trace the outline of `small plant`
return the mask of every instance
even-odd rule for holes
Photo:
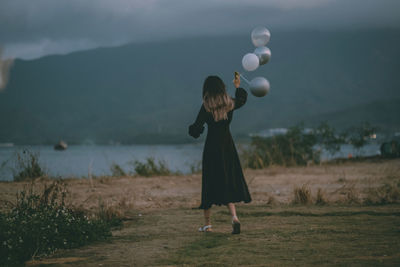
[[[23,181],[28,179],[32,179],[46,175],[42,167],[40,166],[39,161],[39,154],[31,151],[27,149],[24,149],[21,153],[17,153],[16,156],[16,169],[14,175],[14,181]]]
[[[272,206],[277,204],[278,202],[274,196],[273,195],[269,195],[271,196],[268,196],[267,203],[267,205],[271,205]]]
[[[201,173],[202,169],[202,165],[201,161],[197,161],[199,162],[193,163],[190,165],[190,173],[192,174]]]
[[[304,204],[302,205],[310,204],[312,200],[311,193],[310,189],[305,185],[301,186],[303,187],[296,187],[294,190],[294,195],[293,204]]]
[[[97,218],[104,221],[107,221],[109,225],[113,226],[114,227],[120,226],[122,222],[122,212],[115,207],[116,206],[111,206],[106,204],[101,200],[103,199],[99,199],[99,204],[98,211],[96,215]]]
[[[158,161],[158,163],[156,163],[154,158],[150,157],[149,156],[143,164],[142,162],[135,160],[133,163],[136,174],[140,176],[145,176],[145,177],[161,175],[160,176],[170,175],[172,173],[171,172],[164,161]]]
[[[326,205],[328,202],[325,197],[325,195],[322,190],[321,188],[318,188],[315,204],[318,205]]]
[[[121,166],[116,163],[113,163],[110,167],[111,172],[112,176],[117,177],[127,176],[127,173],[123,170]]]

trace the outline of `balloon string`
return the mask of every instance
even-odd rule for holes
[[[249,86],[250,84],[250,83],[241,73],[240,76]]]

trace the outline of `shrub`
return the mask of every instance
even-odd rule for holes
[[[372,205],[381,204],[386,204],[399,203],[400,201],[400,182],[396,182],[398,183],[387,183],[381,186],[381,187],[369,189],[368,192],[367,196],[364,202],[366,204]]]
[[[295,165],[307,165],[308,161],[319,162],[320,158],[319,152],[312,150],[317,141],[315,134],[311,132],[306,133],[303,126],[299,125],[300,126],[291,127],[286,134],[278,135],[270,137],[260,137],[258,136],[252,137],[252,140],[250,149],[242,153],[242,158],[244,158],[244,165],[253,169],[263,168],[272,165],[294,166]]]
[[[166,175],[170,175],[171,173],[164,161],[158,161],[158,163],[156,163],[154,158],[150,157],[145,160],[147,161],[143,163],[141,162],[136,160],[133,162],[134,168],[135,171],[137,175],[149,177],[149,176]]]
[[[301,186],[303,187],[296,187],[294,190],[294,195],[293,204],[310,204],[312,200],[311,193],[310,189],[305,185]]]
[[[268,196],[267,203],[267,205],[274,205],[278,204],[278,202],[274,196],[273,195],[269,195],[271,196]]]
[[[346,133],[337,134],[334,128],[330,126],[325,122],[323,122],[316,128],[315,132],[319,144],[323,146],[323,148],[327,151],[332,155],[339,151],[342,144],[346,143]]]
[[[14,175],[14,181],[22,181],[28,179],[32,179],[46,175],[42,167],[40,166],[39,161],[39,155],[38,153],[34,153],[28,149],[24,149],[21,153],[17,153],[16,156],[16,169]]]
[[[368,143],[373,134],[377,131],[377,127],[373,127],[368,123],[364,123],[360,126],[351,128],[344,132],[336,133],[335,129],[330,126],[324,121],[316,129],[307,131],[302,124],[292,127],[284,134],[267,137],[254,136],[251,141],[250,148],[241,151],[241,158],[243,166],[255,169],[265,168],[271,165],[291,166],[300,165],[307,165],[311,163],[320,163],[320,158],[321,150],[316,148],[317,144],[322,147],[332,155],[339,151],[342,144],[351,144],[359,152],[362,147]]]
[[[350,128],[346,134],[349,138],[349,143],[359,152],[362,147],[367,144],[370,138],[378,129],[378,128],[373,126],[369,123],[368,122],[364,122],[361,126],[355,127]]]
[[[106,238],[111,235],[111,226],[107,221],[97,218],[89,218],[84,212],[69,207],[65,204],[66,188],[63,183],[56,181],[49,186],[45,186],[42,192],[36,194],[33,189],[33,183],[30,190],[23,190],[17,196],[16,206],[11,210],[5,213],[0,213],[0,265],[12,265],[19,264],[33,257],[48,255],[61,248],[72,248],[81,246],[89,242]]]
[[[111,172],[112,176],[117,177],[127,176],[126,172],[123,170],[121,166],[116,163],[113,163],[110,167]]]
[[[315,204],[318,205],[324,205],[328,203],[328,202],[325,197],[325,195],[322,190],[321,188],[318,188]]]

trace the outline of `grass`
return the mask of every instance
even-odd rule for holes
[[[380,204],[389,204],[396,203],[400,202],[400,182],[389,182],[391,183],[386,183],[383,185],[377,188],[371,188],[368,190],[368,194],[366,199],[364,200],[365,204],[369,204],[373,205]]]
[[[205,235],[199,235],[165,260],[158,263],[168,265],[225,266],[243,265],[248,266],[337,265],[371,265],[394,264],[400,262],[399,245],[397,240],[400,236],[397,226],[400,221],[400,212],[373,212],[366,210],[358,210],[353,208],[345,211],[339,211],[343,208],[328,208],[322,209],[313,207],[310,211],[299,210],[292,207],[268,211],[263,207],[252,207],[245,213],[240,214],[244,230],[240,236],[231,236],[227,230]],[[222,210],[219,215],[229,216],[226,211]],[[222,224],[229,224],[225,222],[216,225],[215,229]]]
[[[213,207],[212,220],[214,233],[198,233],[197,228],[202,222],[202,212],[196,209],[170,209],[147,212],[140,217],[132,213],[133,220],[126,223],[124,229],[114,232],[112,242],[59,253],[48,260],[78,258],[74,266],[96,266],[100,263],[104,265],[157,266],[308,266],[398,266],[400,262],[400,232],[398,227],[400,223],[400,204],[376,206],[319,206],[315,205],[301,206],[286,205],[272,208],[260,205],[239,205],[238,214],[242,224],[242,233],[238,235],[231,235],[230,217],[226,207]]]

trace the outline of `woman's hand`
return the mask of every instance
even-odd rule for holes
[[[235,79],[233,81],[235,88],[238,88],[240,85],[240,74],[236,72],[235,73]]]

